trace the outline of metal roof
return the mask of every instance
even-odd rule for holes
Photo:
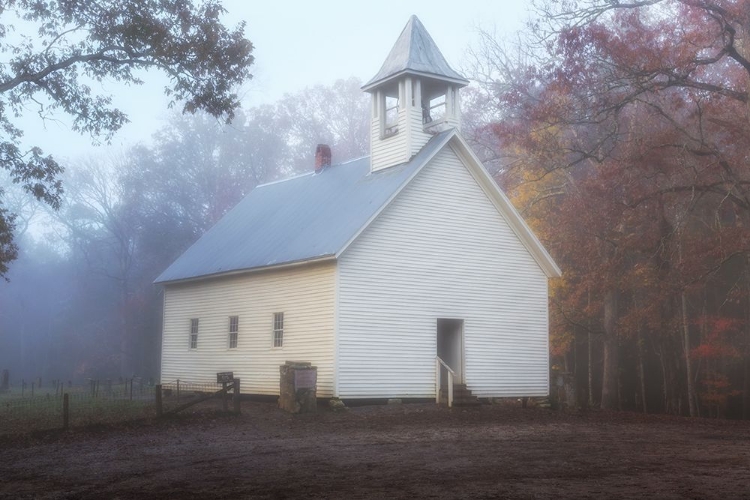
[[[309,173],[283,181],[258,186],[252,191],[164,271],[154,282],[161,283],[218,275],[279,265],[335,257],[400,190],[441,147],[455,134],[455,130],[448,130],[433,137],[408,163],[371,173],[369,157],[325,168],[320,174]]]
[[[449,80],[461,86],[468,85],[469,81],[452,69],[423,25],[416,16],[412,15],[390,52],[378,73],[368,82],[362,88],[367,91],[379,84],[405,73],[412,73],[424,75],[443,80]]]

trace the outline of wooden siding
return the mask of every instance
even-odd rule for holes
[[[390,397],[434,397],[437,318],[463,319],[465,375],[467,386],[479,397],[540,396],[548,394],[548,294],[547,277],[450,147],[444,148],[342,255],[339,261],[337,326],[338,368],[338,395],[343,398]]]
[[[399,108],[398,133],[386,138],[381,138],[381,128],[380,119],[376,118],[372,120],[371,129],[371,170],[375,171],[397,165],[408,161],[407,149],[406,110]]]
[[[164,326],[162,346],[162,381],[181,380],[195,382],[215,380],[215,373],[222,371],[234,371],[236,377],[242,378],[242,393],[276,395],[279,391],[279,366],[288,360],[312,362],[318,369],[318,396],[329,397],[333,395],[334,373],[334,336],[335,262],[297,267],[292,269],[254,273],[167,286],[164,295]],[[276,312],[284,312],[283,348],[273,348],[273,317]],[[238,348],[228,349],[229,316],[239,316]],[[189,350],[190,318],[199,318],[198,348]]]
[[[417,107],[411,107],[408,117],[409,122],[410,138],[409,144],[410,148],[409,155],[410,157],[418,153],[433,135],[424,131],[424,127],[421,106]]]

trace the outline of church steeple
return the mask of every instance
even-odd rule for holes
[[[467,85],[469,81],[451,68],[429,34],[416,16],[411,16],[378,73],[361,88],[372,95],[371,146],[371,170],[375,171],[406,162],[423,147],[432,135],[447,128],[460,127],[460,110],[459,89]]]

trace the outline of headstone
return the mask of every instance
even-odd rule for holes
[[[0,392],[8,392],[9,390],[9,371],[8,369],[4,369],[2,373],[2,380],[0,383]]]
[[[553,368],[550,380],[551,384],[550,391],[550,398],[553,408],[568,409],[573,409],[577,408],[577,400],[576,393],[575,378],[573,374],[568,372],[555,370]]]

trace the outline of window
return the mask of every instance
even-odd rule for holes
[[[198,337],[199,319],[195,318],[190,320],[190,349],[196,349],[197,347]]]
[[[390,96],[386,95],[384,99],[385,103],[384,118],[384,124],[383,135],[386,137],[396,134],[398,130],[399,99],[395,96]]]
[[[229,348],[231,349],[237,347],[238,337],[238,324],[239,316],[229,316]]]
[[[282,313],[274,313],[273,334],[273,347],[283,347],[284,314],[282,311]]]
[[[446,96],[443,94],[423,102],[422,106],[423,110],[423,123],[428,124],[434,122],[439,122],[444,120],[446,113]]]

